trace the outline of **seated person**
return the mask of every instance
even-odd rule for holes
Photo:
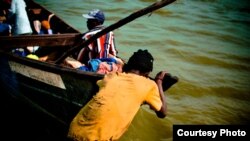
[[[33,23],[32,29],[34,30],[34,34],[53,34],[50,23],[50,21],[51,17],[55,14],[50,14],[41,9],[29,9],[29,12],[28,12],[30,19],[31,23]]]
[[[26,4],[24,0],[12,0],[10,10],[8,15],[8,19],[10,19],[12,25],[13,35],[29,35],[33,33],[30,23],[27,13],[26,8]]]
[[[114,33],[112,32],[110,32],[103,35],[91,43],[87,46],[82,48],[79,52],[76,52],[74,58],[82,63],[87,64],[88,64],[88,61],[92,59],[105,58],[116,57],[117,55],[117,51],[115,46],[114,37]],[[105,19],[104,13],[98,9],[93,9],[95,10],[91,10],[88,14],[83,14],[83,18],[84,16],[87,20],[87,28],[90,30],[86,32],[82,38],[83,40],[87,40],[93,36],[98,32],[99,32],[106,27],[103,26]]]

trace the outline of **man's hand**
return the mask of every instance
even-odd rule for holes
[[[157,82],[157,80],[162,80],[163,82],[164,77],[167,72],[165,71],[161,71],[158,73],[157,74],[155,77],[155,81]]]
[[[155,78],[155,82],[158,83],[159,83],[158,80],[162,80],[162,85],[163,91],[166,91],[167,90],[172,86],[179,81],[179,80],[177,76],[173,76],[169,73],[166,72],[166,71],[162,71],[158,73]]]

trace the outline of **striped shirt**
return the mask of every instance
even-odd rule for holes
[[[90,59],[105,58],[109,57],[109,55],[115,56],[117,55],[117,51],[115,45],[114,34],[111,30],[111,32],[105,34],[100,37],[95,41],[91,43],[86,47],[83,47],[78,54],[77,59],[79,61],[83,63],[87,63]],[[105,27],[101,26],[97,26],[97,27],[84,34],[85,35],[81,38],[84,40],[87,40],[98,32],[99,32]]]

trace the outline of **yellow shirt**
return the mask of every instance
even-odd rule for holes
[[[140,107],[144,102],[148,103],[151,106],[159,111],[161,109],[162,103],[160,99],[159,91],[157,86],[155,82],[145,77],[130,73],[110,73],[105,76],[103,80],[99,80],[97,83],[100,89],[100,91],[89,101],[87,105],[83,107],[75,117],[71,123],[69,128],[68,137],[72,138],[76,140],[85,140],[89,141],[96,140],[118,140],[121,136],[127,129]]]

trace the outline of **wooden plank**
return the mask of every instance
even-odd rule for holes
[[[48,47],[69,46],[73,46],[75,43],[80,42],[81,38],[81,34],[79,33],[72,33],[68,34],[62,34],[44,35],[31,35],[13,36],[1,36],[0,39],[0,49],[3,50],[9,50],[15,48],[20,48],[30,46],[44,46]]]

